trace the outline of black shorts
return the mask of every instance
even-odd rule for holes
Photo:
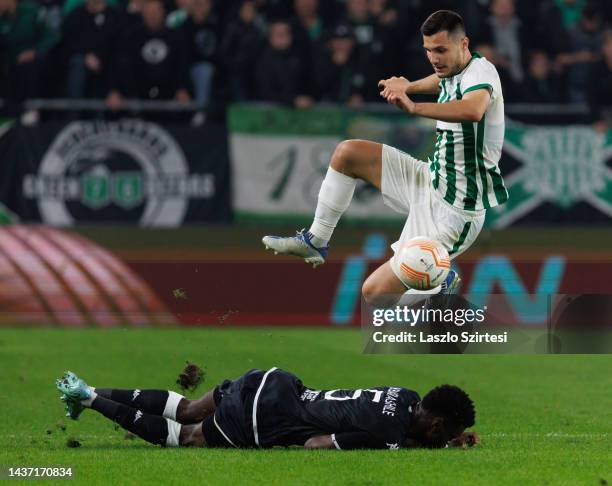
[[[299,378],[292,374],[277,368],[266,371],[258,370],[251,370],[234,381],[226,380],[214,390],[217,407],[214,415],[206,419],[203,424],[204,437],[209,447],[236,447],[240,448],[303,445],[308,437],[322,433],[304,420],[305,413],[301,397],[306,389]]]

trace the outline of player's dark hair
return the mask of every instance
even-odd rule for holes
[[[448,10],[438,10],[430,15],[421,26],[421,33],[425,36],[430,36],[442,31],[446,31],[450,34],[460,33],[465,34],[465,26],[462,17],[456,12]]]
[[[423,408],[435,415],[444,417],[450,424],[460,426],[467,428],[473,426],[475,422],[475,409],[472,401],[465,391],[453,385],[443,385],[433,389],[425,395],[421,403]]]

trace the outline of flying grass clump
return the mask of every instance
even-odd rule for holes
[[[198,364],[187,361],[185,367],[181,373],[179,373],[176,383],[177,383],[183,392],[188,391],[192,392],[196,390],[203,381],[205,373],[204,371]]]

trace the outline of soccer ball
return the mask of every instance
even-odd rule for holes
[[[437,241],[424,237],[414,237],[401,247],[398,256],[399,268],[403,281],[411,288],[419,290],[430,290],[440,285],[447,277],[450,270],[450,258],[448,252],[444,246]]]

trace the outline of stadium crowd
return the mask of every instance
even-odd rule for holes
[[[494,62],[501,76],[507,102],[551,103],[586,102],[593,107],[594,120],[605,119],[605,107],[612,104],[612,0],[38,0],[0,0],[0,56],[2,69],[0,97],[12,101],[44,97],[104,99],[110,108],[120,109],[125,98],[160,100],[194,101],[204,109],[212,103],[249,100],[277,102],[305,109],[317,102],[335,102],[357,107],[364,103],[380,101],[375,81],[399,73],[411,79],[432,73],[423,52],[419,26],[429,13],[442,7],[457,10],[464,16],[472,48]]]

